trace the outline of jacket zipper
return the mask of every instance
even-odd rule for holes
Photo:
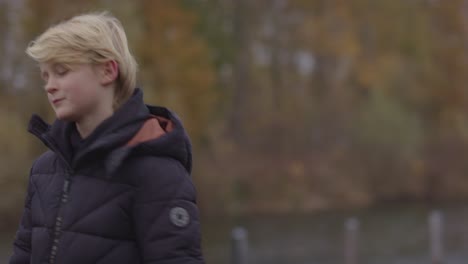
[[[68,201],[69,192],[71,183],[72,172],[70,171],[69,171],[63,185],[62,193],[59,206],[58,208],[58,212],[55,220],[54,229],[53,227],[52,245],[49,256],[49,260],[50,264],[54,264],[56,260],[56,257],[59,245],[61,233],[62,233],[62,228],[63,220],[62,211],[64,206]]]
[[[63,218],[62,213],[64,205],[68,202],[69,193],[72,180],[71,181],[74,171],[71,166],[64,157],[57,149],[51,140],[49,140],[46,136],[43,141],[48,145],[50,149],[55,150],[55,152],[60,158],[67,168],[67,172],[65,180],[63,186],[57,213],[53,229],[52,243],[49,255],[49,263],[52,264],[56,263],[56,258],[63,226]]]

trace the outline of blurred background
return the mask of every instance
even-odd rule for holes
[[[42,88],[37,65],[26,56],[24,51],[30,41],[52,24],[82,12],[108,10],[121,20],[127,32],[131,48],[140,65],[139,79],[148,103],[164,105],[176,111],[185,123],[194,144],[194,180],[197,187],[202,220],[203,244],[207,263],[231,263],[231,230],[238,225],[248,230],[250,264],[279,264],[344,263],[346,239],[344,224],[349,217],[356,217],[360,224],[358,251],[359,263],[428,263],[430,259],[428,216],[434,208],[443,214],[442,235],[445,263],[464,263],[468,257],[468,176],[468,89],[468,0],[460,0],[120,0],[86,0],[73,2],[62,0],[0,0],[0,262],[5,263],[11,251],[11,243],[21,214],[29,169],[35,157],[46,148],[26,130],[31,113],[37,113],[52,122],[54,117]]]

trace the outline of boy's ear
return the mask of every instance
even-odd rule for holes
[[[104,86],[108,85],[114,82],[118,77],[119,71],[118,64],[115,60],[111,60],[102,64],[101,71],[101,84]]]

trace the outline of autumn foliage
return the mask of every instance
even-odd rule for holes
[[[194,142],[195,157],[194,178],[199,192],[200,206],[203,213],[226,213],[285,212],[375,205],[384,202],[412,201],[423,202],[458,201],[468,199],[467,159],[468,155],[468,93],[465,86],[468,79],[468,11],[466,1],[407,0],[385,1],[363,0],[260,0],[96,1],[81,1],[71,5],[69,1],[50,0],[46,1],[30,0],[19,6],[10,1],[0,2],[0,57],[0,127],[0,180],[5,199],[0,204],[0,213],[15,220],[22,202],[27,175],[32,159],[45,149],[25,131],[30,113],[35,112],[52,119],[35,66],[23,53],[27,43],[50,24],[80,12],[107,9],[121,19],[128,33],[132,49],[140,65],[139,83],[149,103],[165,105],[175,110],[183,120]]]

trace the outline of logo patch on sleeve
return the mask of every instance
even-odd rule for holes
[[[170,214],[170,220],[173,225],[180,227],[184,227],[188,225],[190,221],[190,216],[187,210],[181,207],[173,207],[170,211],[169,216]]]

